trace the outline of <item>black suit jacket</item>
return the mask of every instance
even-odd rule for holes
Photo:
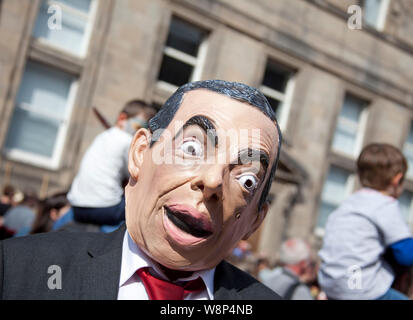
[[[94,300],[117,299],[119,284],[123,238],[126,227],[124,225],[112,233],[53,232],[20,238],[9,239],[0,242],[0,299],[28,299],[32,300],[45,299],[87,299]],[[214,281],[214,300],[256,300],[281,299],[278,295],[246,273],[224,261],[217,266]],[[50,289],[48,285],[49,278],[57,275],[55,270],[48,270],[53,264],[61,268],[61,289]]]

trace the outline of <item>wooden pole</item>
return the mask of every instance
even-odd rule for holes
[[[3,186],[10,184],[11,181],[12,165],[8,160],[5,165],[4,179]]]
[[[48,188],[49,180],[49,173],[48,175],[47,173],[43,175],[41,187],[39,196],[40,198],[41,199],[45,199],[43,198],[47,197]]]

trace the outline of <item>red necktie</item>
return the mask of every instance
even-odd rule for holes
[[[149,271],[149,268],[145,267],[138,270],[137,272],[143,283],[150,299],[151,300],[182,300],[185,294],[200,291],[206,289],[203,281],[199,276],[197,279],[185,282],[182,286],[173,283],[168,281],[157,278],[151,275]]]

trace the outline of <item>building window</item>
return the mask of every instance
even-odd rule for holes
[[[389,5],[390,0],[362,0],[361,2],[363,9],[363,17],[365,22],[369,25],[379,30],[383,30]]]
[[[28,61],[16,99],[16,103],[10,124],[5,144],[5,152],[10,158],[36,165],[54,169],[58,167],[59,162],[70,117],[76,89],[76,80],[73,76],[40,64]]]
[[[364,129],[367,115],[367,102],[349,94],[346,94],[337,122],[336,128],[333,139],[332,148],[335,151],[352,157],[356,157],[361,149]]]
[[[170,90],[174,90],[178,87],[188,82],[200,80],[201,76],[203,62],[206,55],[206,46],[207,32],[187,22],[173,16],[171,21],[167,41],[163,53],[163,57],[158,79],[163,86]]]
[[[95,8],[97,0],[43,0],[40,5],[36,22],[33,32],[34,37],[48,44],[63,50],[82,57],[86,55],[89,40],[92,26]],[[61,25],[59,25],[59,20],[61,16]]]
[[[321,196],[321,203],[319,208],[317,225],[316,226],[316,234],[319,236],[323,236],[323,232],[329,215],[350,195],[353,189],[354,185],[354,176],[351,172],[335,166],[331,166],[325,182],[323,188]]]
[[[262,83],[260,89],[269,101],[276,114],[277,119],[282,129],[285,129],[288,118],[293,90],[293,71],[278,64],[272,61],[267,62],[267,63]]]
[[[411,179],[413,179],[413,122],[411,125],[409,134],[406,141],[404,145],[403,151],[405,156],[406,156],[408,163],[408,168],[407,177]]]
[[[409,226],[411,230],[413,225],[412,216],[412,210],[413,206],[412,205],[413,197],[413,193],[409,191],[404,191],[400,197],[399,198],[399,203],[402,215],[407,223]]]

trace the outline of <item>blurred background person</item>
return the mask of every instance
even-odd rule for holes
[[[259,279],[259,275],[263,272],[265,273],[268,269],[269,272],[272,268],[271,269],[271,264],[269,260],[265,255],[259,254],[258,255],[256,265],[256,273],[255,277]]]
[[[318,282],[317,274],[319,269],[320,263],[316,259],[312,259],[311,264],[310,262],[309,270],[306,276],[303,277],[303,282],[305,282],[310,289],[311,294],[314,299],[319,300],[327,300],[327,296],[324,291],[322,291],[320,286]]]
[[[13,198],[15,193],[15,189],[13,186],[9,185],[5,185],[3,188],[2,193],[0,197],[0,217],[4,216],[4,215],[8,209],[9,210],[14,204]]]
[[[226,259],[228,261],[244,271],[255,277],[256,275],[257,263],[258,259],[255,254],[251,250],[251,244],[245,240],[241,240],[237,245],[231,252]]]
[[[281,244],[279,262],[280,266],[272,270],[264,269],[259,273],[259,279],[267,286],[287,300],[313,300],[313,297],[308,286],[304,283],[308,281],[313,273],[312,259],[310,246],[303,240],[299,238],[290,238]]]
[[[147,127],[149,119],[156,113],[156,109],[140,100],[134,100],[127,103],[119,114],[116,125],[106,130],[97,136],[84,155],[78,172],[67,196],[72,207],[75,222],[86,224],[118,226],[124,220],[125,210],[124,187],[129,178],[128,165],[128,152],[134,134],[138,129]]]
[[[56,221],[66,213],[70,208],[70,204],[66,196],[67,192],[61,192],[48,197],[40,202],[38,206],[37,215],[35,219],[29,234],[42,233],[51,231],[54,223]]]
[[[14,236],[18,236],[22,235],[27,234],[27,230],[30,230],[35,219],[36,215],[36,208],[38,204],[38,199],[36,194],[33,189],[28,191],[24,192],[22,201],[7,211],[4,216],[4,227]]]

